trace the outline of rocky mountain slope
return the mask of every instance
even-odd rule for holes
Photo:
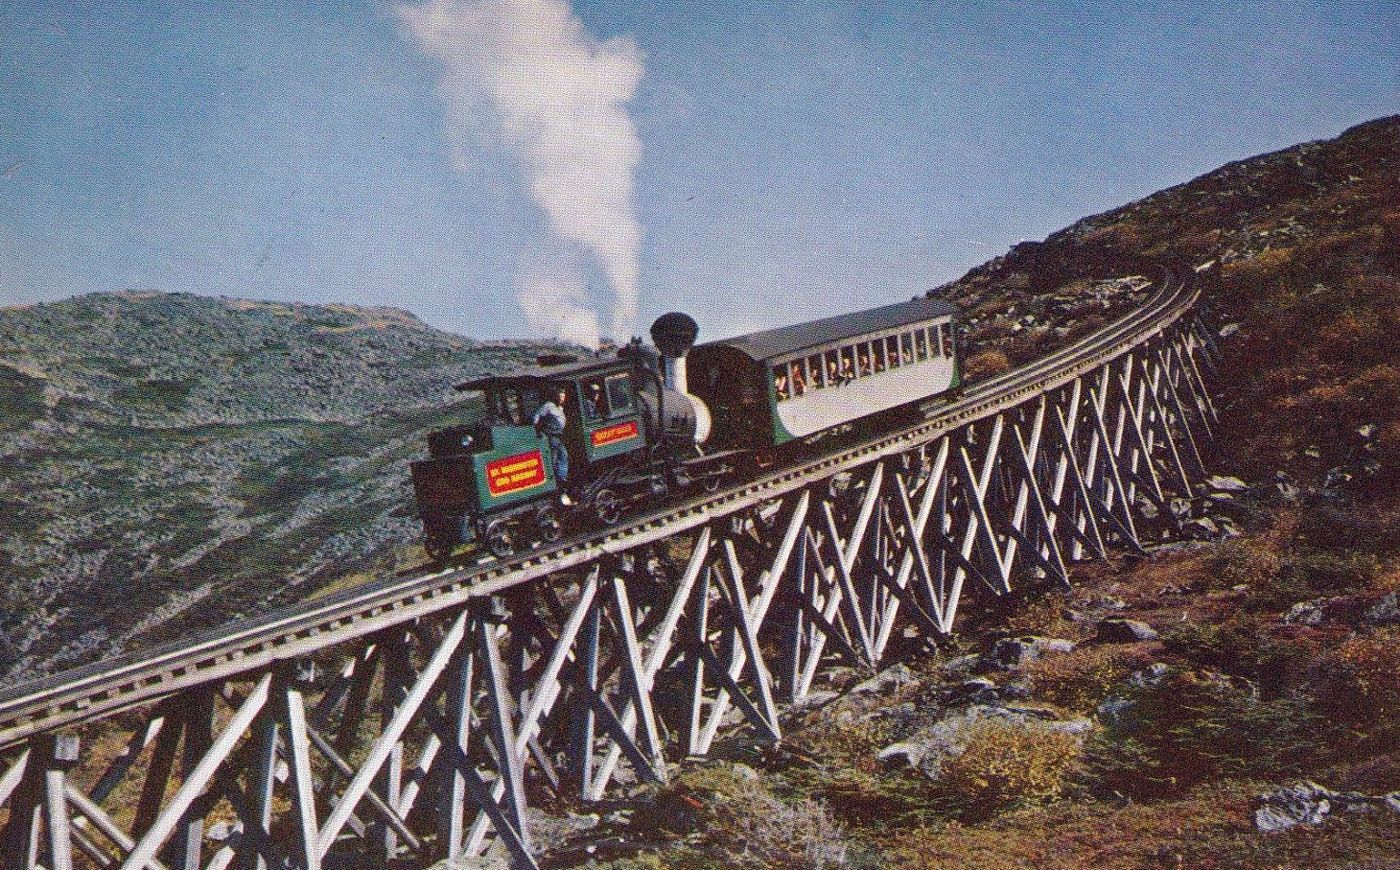
[[[326,578],[372,565],[390,568],[394,551],[420,535],[407,482],[407,462],[422,453],[422,432],[473,410],[449,388],[464,379],[531,359],[552,347],[505,343],[483,344],[432,329],[403,311],[213,299],[180,293],[94,294],[54,303],[0,310],[0,670],[9,682],[305,595]]]

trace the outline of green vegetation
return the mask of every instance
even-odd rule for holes
[[[153,379],[141,381],[116,391],[113,398],[122,404],[136,410],[170,413],[180,410],[188,397],[194,384],[192,380],[169,380]]]
[[[7,366],[0,365],[0,431],[11,430],[21,430],[27,427],[34,421],[42,418],[45,412],[42,383]]]

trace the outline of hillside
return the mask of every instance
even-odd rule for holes
[[[1221,476],[1194,498],[1190,539],[1074,567],[1072,590],[1034,590],[967,614],[939,654],[866,675],[838,668],[811,705],[788,713],[781,746],[767,747],[736,739],[706,763],[688,765],[670,787],[637,789],[628,809],[593,818],[586,833],[554,846],[583,865],[618,870],[707,870],[714,867],[933,870],[960,868],[1395,868],[1400,825],[1400,322],[1400,116],[1362,124],[1341,136],[1243,160],[1016,248],[935,292],[964,306],[983,366],[994,371],[1042,343],[1090,326],[1120,303],[1121,285],[1100,279],[1142,270],[1148,257],[1223,263],[1223,287],[1210,301],[1226,358],[1217,384],[1224,426],[1209,465]]]
[[[179,294],[125,292],[88,295],[55,303],[0,310],[0,672],[9,682],[304,596],[330,577],[360,568],[392,566],[392,552],[420,535],[407,484],[407,461],[422,453],[421,433],[468,411],[450,385],[499,367],[532,359],[547,346],[477,342],[438,331],[402,311],[215,299]]]

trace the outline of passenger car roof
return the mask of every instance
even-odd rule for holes
[[[550,366],[528,366],[498,374],[472,380],[456,385],[454,389],[461,391],[480,390],[501,382],[512,381],[550,381],[572,378],[598,372],[630,368],[630,362],[615,356],[601,356]]]
[[[944,300],[920,297],[914,300],[750,334],[705,344],[700,346],[725,346],[743,353],[755,361],[771,359],[806,349],[869,333],[890,329],[954,314],[957,308]]]

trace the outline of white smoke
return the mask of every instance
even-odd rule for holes
[[[518,298],[527,323],[541,334],[597,349],[600,341],[600,327],[598,314],[586,307],[586,286],[577,276],[565,270],[554,272],[533,272],[521,276],[518,281]]]
[[[439,88],[448,106],[449,137],[460,165],[466,165],[472,144],[501,142],[515,155],[527,179],[532,198],[545,211],[554,234],[582,246],[597,259],[613,290],[612,332],[622,340],[634,332],[637,310],[638,256],[641,233],[634,211],[634,172],[642,148],[626,107],[643,73],[641,53],[630,39],[614,38],[601,43],[591,37],[565,0],[430,0],[424,4],[398,6],[398,15],[425,50],[445,65]],[[581,280],[554,276],[542,281],[527,276],[517,291],[522,309],[532,324],[572,324],[575,334],[598,333],[598,316],[585,309]]]

